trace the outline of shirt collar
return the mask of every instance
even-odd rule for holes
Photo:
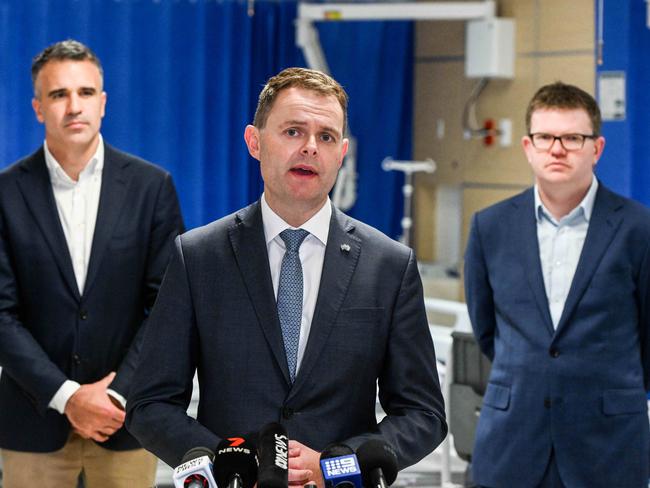
[[[70,178],[50,151],[47,144],[47,141],[44,141],[45,162],[52,182],[55,182],[65,184],[75,184],[76,182]],[[89,176],[102,171],[104,164],[104,147],[102,135],[99,133],[99,142],[95,152],[80,174],[80,178],[87,175]]]
[[[320,241],[323,245],[327,244],[330,223],[332,212],[331,203],[329,196],[322,208],[312,217],[298,228],[306,230]],[[266,200],[264,194],[262,194],[261,201],[261,207],[263,224],[266,242],[267,245],[283,231],[287,228],[296,229],[287,223],[271,209]]]
[[[574,217],[577,211],[581,211],[586,221],[589,222],[592,214],[596,195],[598,188],[598,181],[596,177],[592,175],[592,182],[586,194],[578,206],[562,219]],[[536,217],[539,223],[544,216],[552,222],[556,222],[552,215],[544,205],[539,195],[539,189],[537,183],[534,186],[534,196],[536,213]]]

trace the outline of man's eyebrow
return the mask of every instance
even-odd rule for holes
[[[308,124],[304,121],[300,120],[289,120],[284,122],[280,125],[285,126],[289,126],[296,125],[301,126],[305,126]]]
[[[280,127],[286,128],[284,127],[296,126],[303,127],[308,125],[307,121],[300,120],[294,119],[296,120],[289,120],[282,123]],[[331,133],[337,137],[341,137],[341,132],[333,127],[331,126],[323,126],[319,128],[322,132],[326,132]]]
[[[66,88],[58,88],[48,92],[48,97],[51,97],[57,95],[66,94],[69,90]],[[82,86],[77,90],[86,93],[97,93],[97,89],[95,87],[91,86]]]
[[[51,97],[55,95],[63,94],[67,93],[67,89],[63,88],[60,88],[52,90],[46,95],[49,97]]]
[[[339,130],[333,127],[327,126],[322,127],[323,131],[324,131],[332,133],[338,136],[341,134]]]

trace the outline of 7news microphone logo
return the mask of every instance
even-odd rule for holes
[[[242,453],[248,455],[252,453],[251,449],[247,447],[245,439],[237,437],[227,438],[227,441],[230,441],[229,445],[223,448],[217,450],[217,454],[222,455],[228,453]]]
[[[323,461],[326,472],[326,476],[327,478],[339,476],[347,474],[360,474],[360,470],[355,455],[349,455],[340,457],[332,458]]]

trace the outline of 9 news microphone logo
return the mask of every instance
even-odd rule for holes
[[[326,478],[335,477],[348,474],[360,474],[360,469],[357,462],[356,456],[352,455],[345,456],[328,459],[321,461],[325,468],[325,472]]]

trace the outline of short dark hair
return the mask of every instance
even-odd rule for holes
[[[44,65],[51,61],[61,61],[65,60],[82,61],[89,61],[96,65],[103,82],[103,71],[100,60],[92,50],[80,42],[72,39],[61,41],[47,47],[33,58],[31,69],[31,73],[34,90],[36,93],[36,81],[38,76]]]
[[[576,86],[564,83],[559,81],[541,87],[535,94],[529,103],[526,113],[526,124],[527,132],[530,133],[532,115],[536,110],[545,109],[584,109],[587,113],[591,122],[593,135],[600,136],[601,124],[601,114],[597,103],[593,96]]]
[[[255,113],[253,125],[259,129],[264,128],[272,107],[280,92],[291,87],[297,87],[313,91],[325,96],[334,96],[338,101],[342,109],[344,118],[343,131],[344,133],[347,126],[347,115],[348,97],[344,89],[338,82],[328,75],[319,71],[305,68],[293,67],[284,70],[269,79],[259,96],[257,108]]]

